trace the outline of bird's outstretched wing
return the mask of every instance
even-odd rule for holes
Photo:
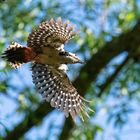
[[[42,22],[36,29],[32,31],[28,38],[27,45],[28,47],[32,47],[35,48],[36,51],[42,48],[43,47],[53,47],[55,49],[61,49],[60,46],[72,38],[77,33],[73,31],[74,27],[75,26],[69,26],[69,22],[67,21],[64,23],[63,24],[61,18],[58,18],[56,22],[54,19],[52,19],[49,21]]]
[[[51,106],[56,108],[59,109],[64,112],[66,117],[68,117],[70,113],[73,119],[78,115],[80,116],[83,121],[83,115],[84,115],[88,116],[87,111],[89,109],[86,105],[85,103],[87,102],[84,98],[79,95],[77,91],[69,80],[65,72],[66,72],[66,68],[67,66],[63,64],[58,67],[48,66],[50,65],[39,64],[35,63],[32,67],[33,78],[33,82],[34,82],[38,91],[44,98],[47,102],[50,102]]]

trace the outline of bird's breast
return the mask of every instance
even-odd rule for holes
[[[62,64],[63,62],[62,57],[60,57],[59,52],[59,51],[54,49],[54,48],[45,47],[42,49],[42,53],[38,54],[36,58],[35,59],[36,62],[44,64],[53,65]]]

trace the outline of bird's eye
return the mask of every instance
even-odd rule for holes
[[[63,51],[58,53],[60,54],[58,55],[64,56],[68,56],[70,54],[67,52]]]

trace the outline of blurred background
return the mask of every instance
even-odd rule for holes
[[[79,32],[79,34],[66,45],[66,49],[80,56],[82,60],[86,61],[86,65],[69,65],[69,69],[68,74],[78,92],[88,100],[91,100],[90,106],[96,113],[90,113],[90,119],[87,119],[83,124],[77,117],[76,125],[72,122],[71,118],[66,119],[63,113],[52,108],[51,108],[49,104],[44,102],[41,97],[37,92],[32,82],[31,64],[27,64],[17,70],[11,69],[5,60],[0,59],[0,140],[133,140],[140,140],[140,55],[140,0],[55,0],[20,0],[16,1],[12,0],[0,0],[0,55],[13,40],[25,46],[29,33],[41,22],[53,18],[62,17],[63,21],[70,20],[72,25],[73,23]]]

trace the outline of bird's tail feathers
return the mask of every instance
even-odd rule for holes
[[[32,54],[32,49],[27,47],[23,47],[23,46],[15,42],[13,42],[2,55],[2,58],[6,59],[9,63],[11,66],[11,67],[15,68],[19,68],[23,63],[26,63],[31,61],[33,57],[31,54]]]

